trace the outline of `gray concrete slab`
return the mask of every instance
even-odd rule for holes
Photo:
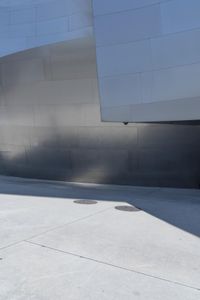
[[[196,290],[158,279],[139,274],[111,266],[75,256],[23,242],[13,247],[3,250],[0,254],[3,259],[0,262],[0,281],[1,285],[0,292],[0,299],[5,300],[75,300],[81,299],[82,300],[134,300],[138,299],[163,300],[169,300],[173,299],[180,300],[197,300],[200,296],[200,292]]]
[[[1,177],[0,182],[0,259],[0,300],[65,300],[90,299],[94,300],[127,299],[169,300],[174,299],[195,300],[200,299],[200,223],[199,219],[200,211],[200,190],[194,190],[126,187],[86,184],[62,183]],[[114,209],[115,205],[132,204],[142,208],[137,212],[123,212]],[[75,199],[87,199],[98,200],[98,204],[92,205],[74,204]]]
[[[199,238],[166,223],[142,211],[131,213],[119,211],[112,209],[92,217],[61,228],[30,240],[36,243],[61,250],[108,263],[132,270],[146,273],[153,276],[161,277],[165,279],[200,288],[200,278],[199,274],[200,266],[200,240]]]
[[[79,207],[72,202],[77,198],[72,199],[70,198],[54,198],[12,195],[0,194],[0,249],[9,245],[42,233],[54,228],[61,226],[92,215],[114,206],[109,202],[102,202],[97,205],[87,206],[83,205]]]

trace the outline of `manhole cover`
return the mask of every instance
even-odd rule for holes
[[[97,204],[99,202],[92,200],[75,200],[74,203],[79,204],[85,204],[89,205],[93,204]]]
[[[123,205],[125,206],[117,206],[114,208],[121,211],[134,212],[140,211],[140,209],[133,206]]]

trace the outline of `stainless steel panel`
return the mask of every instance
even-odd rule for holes
[[[57,74],[57,83],[49,76],[45,76],[44,80],[35,81],[33,77],[33,83],[24,83],[17,81],[13,84],[9,81],[3,85],[0,101],[0,110],[1,114],[0,123],[0,173],[9,175],[60,180],[143,185],[198,187],[200,183],[200,126],[164,124],[130,124],[126,126],[119,123],[104,123],[100,121],[100,107],[98,101],[98,90],[96,84],[87,85],[88,91],[85,90],[85,85],[80,83],[81,79],[79,75],[72,78],[69,95],[69,81],[64,85],[65,80]],[[1,59],[0,63],[4,63],[10,60],[33,60],[36,55],[52,69],[51,60],[55,66],[54,55],[58,56],[65,52],[73,49],[73,43],[64,43],[56,46],[56,54],[49,45],[50,59],[47,63],[45,48],[33,50]],[[84,39],[77,44],[83,43],[82,51],[76,51],[77,40],[74,44],[74,61],[77,71],[79,62],[88,53],[94,52],[93,43]],[[85,61],[84,70],[93,70],[94,77],[88,78],[92,82],[96,81],[96,68],[93,55]],[[19,75],[18,72],[24,72],[24,66],[18,63],[18,68],[14,69],[12,79]],[[66,68],[66,77],[68,78],[67,72],[72,72]],[[62,75],[64,70],[60,69]],[[60,72],[58,67],[56,72]]]

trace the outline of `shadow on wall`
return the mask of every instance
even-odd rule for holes
[[[200,181],[200,127],[187,125],[141,124],[131,124],[127,126],[112,123],[108,124],[100,122],[99,101],[96,73],[96,61],[94,41],[82,39],[68,43],[65,43],[47,47],[43,47],[20,53],[5,58],[1,61],[2,73],[2,91],[0,109],[0,174],[34,178],[84,182],[89,182],[151,186],[192,187],[199,187]]]
[[[107,126],[103,127],[72,127],[66,134],[67,128],[51,128],[46,129],[53,136],[50,140],[47,135],[41,138],[39,143],[29,146],[20,146],[6,145],[6,149],[0,151],[0,173],[4,175],[43,179],[58,180],[73,182],[84,182],[151,186],[190,187],[199,188],[200,178],[200,158],[198,148],[195,152],[191,146],[183,150],[184,145],[170,142],[170,137],[166,136],[169,140],[164,143],[155,149],[147,141],[150,133],[147,129],[153,125],[146,126],[138,125],[138,126],[126,128],[122,127]],[[139,135],[141,130],[145,129],[146,141],[144,145],[135,140],[135,136],[123,134],[128,131],[133,133],[136,127]],[[41,133],[38,127],[37,134]]]

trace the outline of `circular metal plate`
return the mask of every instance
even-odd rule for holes
[[[92,200],[75,200],[74,203],[79,204],[85,204],[89,205],[93,204],[97,204],[99,202]]]
[[[117,206],[114,208],[121,211],[132,212],[136,212],[140,211],[140,209],[133,206],[125,205],[123,206]]]

